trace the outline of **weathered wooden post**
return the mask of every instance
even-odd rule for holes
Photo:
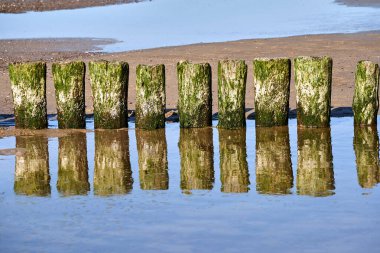
[[[332,79],[332,59],[329,57],[310,57],[307,56],[303,57],[298,57],[294,59],[295,81],[297,101],[297,124],[301,127],[328,127],[330,124],[331,89]]]
[[[57,108],[58,124],[59,128],[85,128],[85,78],[85,63],[80,61],[75,62],[53,63],[52,68],[53,77],[55,89]]]
[[[128,126],[128,114],[127,105],[128,87],[129,65],[125,62],[109,62],[104,60],[91,62],[89,64],[90,77],[94,107],[94,120],[95,128],[112,129],[123,128]]]
[[[167,153],[167,146],[165,133],[165,129],[160,129],[149,131],[141,130],[136,128],[136,136],[138,155],[140,186],[142,190],[167,190],[169,186],[168,168]]]
[[[265,58],[258,58],[253,60],[253,79],[255,90],[255,120],[256,126],[262,126],[267,127],[288,125],[288,120],[289,101],[290,89],[291,65],[290,59],[284,58],[271,59]]]
[[[212,107],[211,66],[207,63],[194,64],[187,61],[182,61],[177,64],[178,85],[179,91],[179,99],[178,103],[180,127],[183,128],[191,128],[193,127],[197,128],[211,126],[212,122]]]
[[[127,130],[122,129],[120,130],[99,130],[95,132],[95,150],[94,173],[94,193],[97,195],[105,195],[124,194],[128,193],[132,190],[133,184],[132,173],[129,152],[129,136]]]
[[[163,128],[165,127],[165,109],[166,105],[165,84],[165,67],[162,63],[161,65],[148,66],[144,65],[138,65],[136,69],[136,127],[138,128],[150,130],[152,129]]]
[[[306,129],[298,128],[297,132],[298,138],[298,143],[297,141],[298,149],[297,174],[297,191],[299,195],[326,196],[333,195],[335,187],[333,167],[333,163],[330,128],[310,129]]]
[[[58,174],[57,189],[61,194],[65,196],[74,195],[85,195],[90,189],[90,185],[88,179],[88,169],[87,152],[86,133],[79,132],[73,133],[67,136],[61,137],[59,138],[58,161]]]
[[[234,129],[241,128],[246,126],[245,115],[245,98],[246,88],[247,66],[243,60],[224,60],[218,62],[218,127],[228,129]]]
[[[256,128],[256,186],[257,192],[264,194],[290,194],[293,186],[293,175],[290,151],[289,132],[287,125],[282,127],[273,127],[275,128],[259,127]]]
[[[355,88],[352,107],[354,115],[354,125],[377,125],[377,116],[379,104],[378,98],[379,80],[379,65],[370,61],[360,61],[357,65],[356,73],[355,78]]]
[[[378,157],[379,149],[379,140],[378,133],[376,127],[372,126],[363,127],[355,126],[354,131],[354,148],[356,159],[356,163],[358,179],[359,185],[363,188],[371,188],[380,182],[380,172],[379,155]]]
[[[179,145],[181,170],[180,174],[181,180],[181,189],[185,191],[190,190],[211,190],[213,186],[214,180],[213,148],[212,133],[212,128],[202,128],[198,129],[181,129],[180,134]]]
[[[31,62],[29,63],[13,63],[9,64],[9,73],[14,104],[15,124],[17,128],[40,129],[47,128],[47,119],[46,96],[46,63],[42,62]]]
[[[34,135],[26,137],[22,136],[16,136],[16,148],[24,149],[26,151],[16,155],[15,166],[15,175],[14,190],[16,194],[43,196],[50,195],[51,188],[50,187],[49,161],[48,142],[48,138]]]
[[[250,183],[249,179],[248,164],[246,159],[247,155],[246,148],[246,129],[236,129],[232,130],[228,129],[219,129],[219,136],[220,158],[220,176],[222,185],[221,187],[221,191],[227,193],[237,193],[248,192]]]

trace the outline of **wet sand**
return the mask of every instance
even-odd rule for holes
[[[56,113],[54,91],[51,72],[51,62],[65,60],[82,60],[86,62],[92,60],[101,59],[127,61],[130,65],[129,93],[128,98],[129,102],[128,109],[133,111],[135,104],[135,72],[137,64],[166,64],[167,109],[176,109],[178,96],[176,69],[176,63],[184,58],[196,62],[208,62],[212,65],[213,83],[213,111],[217,113],[217,61],[223,59],[245,59],[248,65],[248,74],[246,100],[247,115],[252,113],[254,102],[254,95],[252,79],[252,60],[256,57],[288,57],[292,58],[302,55],[330,55],[334,60],[333,69],[332,107],[351,107],[354,87],[354,72],[358,61],[365,59],[380,63],[380,33],[376,32],[366,33],[300,36],[270,39],[245,40],[232,42],[214,43],[151,49],[146,50],[108,54],[100,53],[83,53],[83,45],[80,39],[69,42],[73,44],[64,51],[59,51],[60,47],[48,40],[31,40],[27,42],[0,40],[0,114],[13,114],[11,93],[7,65],[11,61],[28,61],[42,60],[48,62],[47,87],[48,113]],[[92,113],[93,109],[88,73],[86,73],[86,113]],[[294,83],[292,79],[291,88],[290,106],[293,110],[296,105]],[[76,47],[77,42],[81,47]]]

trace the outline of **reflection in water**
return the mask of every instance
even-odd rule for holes
[[[165,129],[162,129],[147,131],[136,129],[136,136],[138,153],[139,175],[140,181],[140,185],[141,189],[146,190],[167,190],[169,181],[168,174],[167,147],[165,132]]]
[[[181,190],[206,189],[211,190],[213,186],[214,180],[213,155],[213,149],[212,128],[192,128],[186,129],[180,128],[180,134],[179,147],[181,163]]]
[[[90,185],[88,179],[88,165],[87,156],[86,137],[86,133],[77,132],[79,133],[74,133],[68,136],[62,137],[59,138],[58,165],[58,173],[57,190],[63,195],[81,195],[86,194],[90,189]]]
[[[297,191],[300,195],[323,196],[333,195],[335,193],[331,190],[335,190],[334,181],[333,163],[330,128],[306,129],[298,128],[297,132],[298,134],[298,155],[297,178]]]
[[[270,194],[290,194],[293,186],[293,175],[290,151],[289,135],[288,126],[283,127],[273,127],[269,128],[259,127],[256,128],[256,188],[259,193]]]
[[[40,136],[31,136],[29,137],[16,137],[16,148],[20,148],[25,149],[25,153],[16,155],[14,190],[16,194],[20,194],[42,196],[46,196],[50,194],[49,158],[48,147],[48,139]]]
[[[130,162],[129,149],[129,136],[127,130],[100,130],[95,132],[95,152],[94,175],[94,193],[97,195],[125,194],[131,191],[133,182]]]
[[[246,129],[231,130],[223,129],[218,129],[219,133],[220,164],[221,178],[221,184],[222,182],[221,191],[224,192],[231,192],[235,193],[248,192],[249,190],[249,179],[248,164],[246,159],[247,155],[246,148]]]
[[[371,188],[380,182],[379,161],[378,154],[379,140],[377,131],[376,127],[365,127],[355,126],[354,131],[354,148],[355,152],[357,169],[358,179],[360,186],[364,188]]]

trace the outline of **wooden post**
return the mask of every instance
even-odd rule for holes
[[[181,189],[185,191],[190,190],[211,190],[213,186],[214,180],[213,153],[212,128],[201,128],[199,129],[181,129],[180,134],[179,147],[181,163]]]
[[[58,124],[59,128],[86,128],[85,117],[85,63],[80,61],[76,62],[53,63],[52,68],[56,99],[57,107]]]
[[[259,127],[256,128],[256,188],[259,193],[266,194],[290,194],[293,186],[293,175],[290,151],[289,132],[287,125],[282,127],[273,127],[275,128]]]
[[[247,66],[243,60],[224,60],[218,62],[218,127],[228,129],[234,129],[241,128],[246,126],[245,113],[245,98],[246,88]]]
[[[333,162],[331,140],[330,128],[310,129],[306,129],[298,128],[298,151],[297,174],[297,191],[299,195],[323,196],[328,196],[334,194],[333,190],[335,189],[334,182]]]
[[[15,175],[14,190],[16,194],[42,196],[46,196],[50,195],[51,188],[50,187],[49,161],[48,144],[48,139],[37,135],[25,137],[23,136],[16,136],[16,148],[23,149],[26,151],[16,154],[15,167]]]
[[[354,115],[354,125],[377,125],[377,116],[379,104],[378,98],[379,80],[379,65],[369,61],[361,61],[357,64],[357,68],[355,78],[355,88],[352,107]]]
[[[329,57],[299,57],[294,60],[296,93],[297,97],[297,124],[301,127],[328,127],[330,124],[331,89],[332,77],[332,59]]]
[[[227,193],[241,193],[248,192],[250,183],[249,179],[248,164],[246,159],[247,155],[246,148],[246,129],[238,129],[234,130],[224,129],[219,129],[220,169],[221,176],[220,176],[222,185],[221,187],[221,191]]]
[[[95,132],[95,151],[94,174],[94,193],[97,195],[105,195],[124,194],[129,193],[132,189],[133,183],[129,152],[129,138],[127,130],[119,130],[115,131],[105,130],[100,130]]]
[[[371,188],[380,182],[380,172],[379,155],[378,157],[379,149],[379,140],[378,133],[376,127],[372,126],[363,127],[355,126],[354,131],[354,148],[356,159],[356,163],[358,179],[359,185],[363,188]]]
[[[165,86],[165,67],[162,63],[161,65],[148,66],[144,65],[138,65],[136,69],[136,128],[151,130],[165,127],[165,109],[166,105]]]
[[[160,129],[149,131],[141,130],[136,128],[136,136],[138,155],[140,186],[142,190],[167,190],[169,186],[168,168],[167,153],[167,146],[165,133],[165,129]]]
[[[80,132],[72,133],[70,135],[59,138],[58,159],[58,174],[57,189],[61,194],[65,196],[76,195],[83,195],[87,194],[90,189],[90,185],[88,179],[88,169],[87,152],[86,133]]]
[[[194,64],[187,61],[182,61],[177,64],[177,69],[179,93],[179,99],[178,103],[180,127],[183,128],[190,128],[194,127],[197,128],[211,126],[212,122],[212,103],[211,80],[211,66],[207,63]]]
[[[290,59],[286,58],[269,59],[267,58],[258,58],[253,61],[253,79],[255,90],[255,120],[256,126],[262,126],[266,127],[277,126],[283,126],[288,124],[289,99],[290,91],[291,63]]]
[[[102,60],[100,61],[90,62],[89,67],[91,84],[94,106],[94,122],[95,128],[112,129],[123,128],[128,126],[128,112],[127,107],[128,87],[129,65],[125,62],[110,62]]]
[[[9,73],[13,98],[14,106],[15,122],[16,128],[39,129],[47,128],[47,119],[46,96],[46,63],[42,62],[33,62],[29,63],[13,63],[9,64]]]

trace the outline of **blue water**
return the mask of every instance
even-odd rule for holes
[[[195,43],[228,41],[244,39],[265,38],[310,34],[347,33],[375,30],[380,30],[380,8],[350,7],[336,4],[333,0],[315,0],[311,1],[297,0],[233,0],[154,0],[139,3],[79,9],[44,12],[33,12],[21,14],[0,14],[0,39],[39,38],[68,38],[73,37],[102,38],[117,39],[119,43],[107,45],[102,50],[107,51],[116,51],[133,50]]]
[[[206,134],[191,135],[180,131],[178,123],[168,123],[160,145],[156,138],[138,137],[132,121],[128,129],[118,133],[119,137],[114,138],[115,130],[108,133],[88,131],[76,147],[67,149],[72,160],[83,159],[84,182],[89,185],[89,191],[78,193],[58,190],[57,181],[61,180],[58,162],[59,158],[68,154],[60,153],[60,138],[31,136],[0,138],[0,149],[25,146],[31,152],[39,152],[38,156],[27,158],[24,152],[14,156],[0,156],[0,252],[7,252],[198,252],[378,252],[380,195],[379,180],[378,133],[374,129],[354,130],[352,117],[332,118],[331,130],[298,132],[295,119],[290,120],[288,128],[284,128],[281,133],[276,130],[268,130],[267,138],[254,127],[254,121],[247,121],[246,136],[229,133],[224,135],[216,128],[206,130]],[[109,162],[102,170],[110,172],[114,167],[122,166],[125,171],[123,184],[118,177],[101,192],[96,184],[95,171],[104,165],[95,165],[96,156]],[[39,164],[41,171],[45,171],[43,180],[28,178],[38,187],[17,186],[15,171],[22,169],[24,158]],[[161,171],[150,178],[143,177],[139,160],[144,157],[160,157],[155,163],[163,166]],[[274,173],[268,176],[269,180],[260,181],[257,175],[260,165],[259,160],[268,162],[265,166],[274,168]],[[208,173],[183,177],[184,170],[207,169]],[[310,182],[296,175],[308,170],[316,172]],[[145,155],[138,147],[137,140],[145,141]],[[162,190],[143,190],[149,182]],[[261,188],[257,186],[266,182],[270,186],[280,186],[279,182],[286,182],[280,187]],[[286,170],[291,172],[282,178],[275,175]],[[192,154],[196,163],[184,159]],[[87,124],[88,129],[94,128],[91,119]],[[56,127],[56,121],[50,121],[50,128]],[[230,172],[233,177],[226,177],[221,174]],[[97,135],[106,137],[96,141]],[[191,184],[198,180],[205,184]],[[80,138],[75,137],[70,140],[74,142]],[[165,156],[168,167],[165,171]],[[190,189],[199,187],[205,190]],[[48,163],[43,163],[48,156]],[[82,190],[88,186],[81,185]],[[235,186],[228,189],[229,184]]]

